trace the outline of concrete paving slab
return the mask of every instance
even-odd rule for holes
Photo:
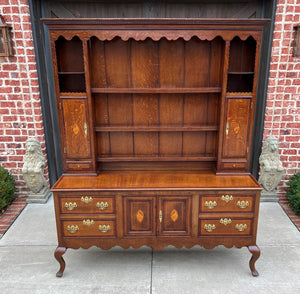
[[[155,252],[153,257],[152,294],[172,294],[176,293],[181,294],[191,293],[195,294],[232,293],[260,293],[264,294],[275,293],[277,294],[300,293],[300,281],[299,276],[300,254],[297,246],[289,247],[277,246],[279,247],[264,247],[260,258],[257,262],[256,267],[260,274],[257,278],[252,277],[248,266],[248,262],[251,256],[246,248],[238,249],[228,249],[221,247],[216,248],[213,250],[191,250],[187,251],[179,250],[176,251],[164,250],[160,252]]]
[[[58,270],[59,266],[53,256],[55,247],[51,246],[11,246],[7,247],[0,247],[0,256],[1,264],[6,266],[0,270],[1,288],[1,294],[38,293],[53,293],[57,294],[64,293],[76,294],[91,293],[103,293],[107,294],[122,293],[150,293],[151,277],[151,261],[152,253],[148,250],[141,249],[136,251],[130,250],[126,251],[122,250],[107,251],[103,251],[97,248],[92,248],[88,250],[68,250],[65,255],[67,263],[67,267],[63,278],[56,278],[54,273]]]
[[[57,245],[57,239],[53,199],[52,196],[46,204],[28,204],[10,228],[6,233],[0,240],[0,246],[5,245]]]
[[[284,211],[278,203],[261,203],[260,206],[259,222],[258,227],[257,243],[259,246],[272,245],[278,246],[279,245],[300,245],[300,235],[299,231],[293,223],[289,219]]]

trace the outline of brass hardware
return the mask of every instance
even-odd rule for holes
[[[84,196],[86,197],[82,196],[81,199],[81,201],[87,204],[90,202],[92,202],[93,198],[92,197]]]
[[[242,200],[244,201],[239,201],[237,202],[237,206],[238,206],[243,209],[247,208],[249,206],[249,202],[247,201]]]
[[[236,224],[235,228],[240,232],[241,232],[247,229],[247,225],[245,224]]]
[[[110,225],[99,225],[99,229],[102,233],[106,233],[107,232],[111,229]]]
[[[207,209],[212,209],[217,206],[217,202],[215,201],[205,201],[205,206],[209,208]]]
[[[67,228],[68,231],[73,234],[77,231],[79,230],[79,229],[78,225],[68,225]]]
[[[64,148],[64,153],[66,154],[67,153],[66,148],[65,146]]]
[[[97,202],[96,206],[101,210],[104,210],[108,208],[109,206],[108,202]]]
[[[231,195],[223,195],[222,194],[221,199],[227,203],[228,203],[228,202],[233,200],[233,196]]]
[[[204,227],[205,230],[209,232],[212,232],[215,228],[216,230],[216,226],[213,224],[205,224]]]
[[[220,221],[220,223],[225,225],[225,226],[232,223],[232,220],[229,218],[230,219],[224,218],[225,219],[221,218]]]
[[[162,223],[162,219],[163,215],[162,214],[162,210],[160,210],[159,213],[159,219],[160,223]]]
[[[62,104],[63,103],[59,102],[59,109],[62,110]]]
[[[72,210],[77,207],[77,203],[75,201],[74,203],[70,202],[66,202],[65,205],[65,206],[68,210]]]
[[[226,125],[226,137],[229,133],[229,122],[227,122]]]
[[[84,122],[84,131],[86,137],[87,135],[87,124],[88,123]]]
[[[95,223],[94,220],[86,219],[88,220],[83,220],[83,225],[85,225],[89,226],[94,224]]]

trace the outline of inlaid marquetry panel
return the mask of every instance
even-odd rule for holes
[[[191,204],[191,199],[189,196],[185,197],[184,196],[180,197],[169,196],[163,197],[165,196],[158,196],[159,202],[159,235],[189,235],[190,233]]]
[[[124,211],[124,224],[125,228],[124,233],[126,235],[139,236],[152,235],[156,234],[155,226],[156,222],[155,217],[155,213],[156,197],[149,196],[149,197],[123,197]]]
[[[75,159],[88,158],[91,156],[91,152],[89,138],[90,137],[88,125],[87,114],[87,107],[85,99],[62,99],[61,106],[63,114],[64,124],[65,146],[63,152],[65,156],[69,159]]]

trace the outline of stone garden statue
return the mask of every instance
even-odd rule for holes
[[[260,168],[260,175],[258,181],[262,185],[264,189],[262,192],[262,201],[278,201],[278,198],[275,189],[281,180],[284,170],[278,153],[279,139],[273,136],[269,136],[265,141],[262,150],[262,152],[259,158]]]
[[[45,159],[42,153],[41,146],[40,142],[35,138],[29,138],[26,143],[26,153],[25,153],[23,169],[22,168],[23,177],[28,187],[30,188],[31,192],[27,199],[27,203],[46,203],[51,193],[49,191],[47,182],[44,176]]]

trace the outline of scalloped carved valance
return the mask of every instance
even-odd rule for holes
[[[187,41],[194,37],[204,40],[212,40],[218,36],[222,37],[225,41],[229,41],[237,36],[244,41],[251,36],[258,41],[261,37],[262,31],[264,26],[268,20],[262,19],[194,19],[102,19],[43,19],[43,21],[49,28],[51,40],[55,40],[61,36],[69,40],[77,36],[83,41],[87,40],[94,36],[102,41],[111,40],[116,37],[120,37],[124,41],[131,39],[138,41],[142,41],[149,38],[155,41],[165,38],[170,41],[181,38]]]

